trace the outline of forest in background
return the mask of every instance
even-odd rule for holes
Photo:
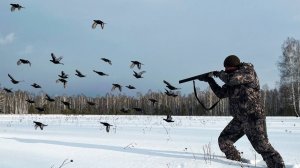
[[[230,115],[228,109],[228,99],[222,99],[214,109],[207,111],[198,103],[193,93],[181,95],[180,91],[175,92],[176,96],[169,96],[163,92],[152,92],[150,89],[146,94],[138,93],[134,96],[130,96],[123,94],[116,95],[108,93],[104,96],[92,97],[88,97],[84,95],[76,95],[72,96],[64,95],[54,97],[52,101],[46,100],[46,93],[42,92],[35,94],[20,90],[11,92],[7,92],[4,88],[0,88],[0,113],[3,114],[85,114],[109,114],[114,115],[118,114],[135,115],[186,115],[195,116],[199,115],[214,116],[226,116]],[[278,68],[280,72],[280,80],[275,89],[269,89],[267,85],[261,86],[261,101],[265,111],[268,116],[295,116],[299,117],[300,103],[300,41],[289,37],[282,43],[282,54],[279,59],[278,64]],[[203,91],[197,90],[198,96],[203,103],[208,107],[212,106],[218,99],[211,90],[210,87]],[[158,101],[153,104],[149,99],[154,99]],[[25,100],[31,100],[35,103],[30,103]]]

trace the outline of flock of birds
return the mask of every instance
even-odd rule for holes
[[[172,97],[177,97],[178,95],[173,91],[180,89],[171,84],[165,80],[162,80],[168,89],[165,89],[165,94]],[[56,81],[56,83],[62,83],[64,88],[66,88],[68,82],[69,74],[67,74],[62,70],[58,76],[59,77]],[[62,62],[63,56],[56,57],[54,53],[51,53],[51,57],[50,61],[54,64],[58,64],[65,65]],[[130,67],[132,70],[135,66],[139,71],[144,64],[139,61],[133,60],[135,61],[131,61]],[[100,20],[93,20],[92,29],[96,29],[98,25],[103,29],[106,23]],[[19,11],[25,7],[19,4],[11,4],[11,13],[17,10]],[[138,79],[142,78],[146,71],[143,70],[138,72],[133,70],[133,76]],[[123,86],[117,83],[112,84],[111,92],[117,89],[121,92]],[[32,65],[30,61],[31,60],[23,59],[22,58],[17,61],[17,65],[25,64]],[[35,129],[39,127],[42,131],[46,125],[38,121],[34,121]],[[7,74],[13,84],[17,84],[25,80],[16,80],[11,74]],[[75,71],[75,75],[82,78],[87,76],[81,72],[77,69]],[[106,122],[99,122],[106,127],[106,131],[109,132],[110,128],[112,125]],[[109,74],[99,71],[94,70],[92,71],[101,76],[109,76]],[[71,103],[67,101],[60,101],[69,109],[71,109]],[[167,118],[162,119],[168,122],[174,122],[170,114],[168,113]],[[101,60],[112,66],[112,61],[107,58],[101,58]],[[46,94],[45,100],[52,102],[57,101]],[[159,101],[153,98],[149,98],[149,100],[153,106]],[[44,112],[46,107],[42,106],[43,107],[36,107],[34,108],[40,112]],[[36,89],[42,88],[39,84],[35,83],[31,84],[31,86]],[[131,109],[124,107],[120,111],[124,113],[128,113]],[[5,87],[2,89],[8,93],[13,93],[12,88],[10,89]],[[132,109],[138,112],[144,111],[141,108],[136,107],[132,108]],[[35,102],[34,100],[27,98],[26,101],[30,104],[34,104]],[[128,85],[124,87],[126,87],[129,89],[136,89],[133,85]],[[97,104],[87,100],[87,104],[93,106]]]

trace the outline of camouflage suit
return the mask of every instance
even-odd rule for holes
[[[231,73],[227,73],[223,71],[217,76],[225,83],[221,88],[212,77],[208,81],[208,82],[214,93],[220,98],[229,98],[229,107],[230,113],[233,117],[232,121],[223,129],[218,139],[220,150],[225,153],[227,159],[240,161],[241,159],[240,154],[233,144],[245,134],[256,151],[261,154],[264,160],[267,164],[269,168],[285,168],[284,163],[282,158],[278,152],[273,148],[269,142],[266,131],[265,120],[265,114],[260,102],[260,90],[259,81],[255,71],[253,65],[248,63],[241,63],[238,70]]]

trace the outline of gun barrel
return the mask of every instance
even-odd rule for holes
[[[198,75],[188,78],[180,80],[179,79],[179,84],[187,82],[198,79],[199,80],[201,80],[207,77],[207,75],[211,72],[207,72],[209,73],[206,73]]]

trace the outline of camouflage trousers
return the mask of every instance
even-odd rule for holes
[[[269,168],[285,168],[283,160],[279,153],[275,150],[269,142],[267,136],[265,123],[265,119],[254,119],[245,121],[241,121],[234,117],[231,121],[224,129],[221,133],[218,139],[219,146],[221,151],[225,153],[227,159],[239,161],[241,160],[240,152],[237,150],[233,144],[244,135],[246,135],[255,150],[260,154],[261,154],[268,167]]]

